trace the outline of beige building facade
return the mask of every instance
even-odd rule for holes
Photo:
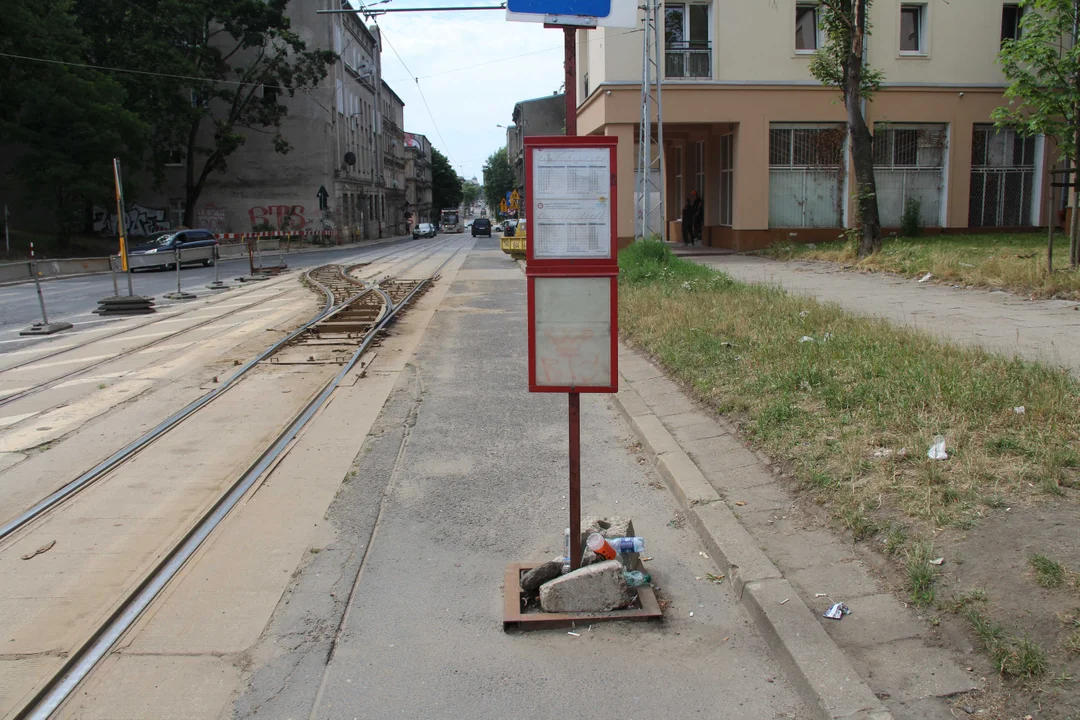
[[[405,172],[407,193],[406,199],[409,204],[410,226],[419,223],[435,223],[439,218],[433,216],[432,204],[433,200],[432,177],[432,147],[427,137],[421,134],[405,132],[406,163]]]
[[[837,90],[822,87],[809,73],[809,63],[821,39],[815,3],[795,0],[714,2],[666,3],[663,7],[663,98],[666,222],[667,239],[680,238],[679,211],[692,190],[697,190],[705,205],[704,243],[741,250],[759,248],[779,240],[814,241],[833,239],[854,220],[849,188],[852,177],[843,103]],[[1045,223],[1045,170],[1053,156],[1043,138],[1023,138],[993,129],[989,114],[1003,103],[1004,76],[995,61],[1003,37],[1016,33],[1019,11],[1015,3],[987,0],[976,3],[938,3],[877,0],[871,8],[873,32],[868,49],[869,64],[885,72],[885,88],[866,105],[867,122],[874,128],[876,180],[883,227],[895,229],[909,200],[918,200],[922,225],[930,232],[1033,227]],[[619,238],[626,243],[634,237],[636,214],[634,184],[640,111],[641,33],[599,28],[578,35],[578,133],[618,136]]]

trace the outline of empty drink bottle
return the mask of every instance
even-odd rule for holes
[[[608,541],[615,551],[620,554],[629,553],[639,553],[644,551],[644,538],[640,537],[624,537],[620,538],[609,539]]]
[[[588,549],[605,560],[612,560],[616,558],[616,550],[609,544],[607,540],[597,533],[591,533],[588,537],[586,542]]]

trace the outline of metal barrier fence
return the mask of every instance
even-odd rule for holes
[[[88,273],[108,272],[110,268],[108,257],[44,260],[40,259],[36,261],[39,278]],[[0,264],[0,283],[25,281],[33,279],[34,275],[31,266],[31,260]]]

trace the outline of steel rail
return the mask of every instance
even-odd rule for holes
[[[324,288],[327,298],[327,305],[316,317],[274,344],[254,359],[244,365],[228,379],[213,390],[197,399],[170,416],[146,433],[114,453],[104,460],[36,503],[18,516],[0,526],[0,541],[45,512],[68,498],[101,476],[115,468],[230,388],[260,362],[276,352],[287,343],[325,317],[334,309],[332,294]],[[351,300],[355,299],[370,291],[366,288]]]
[[[332,292],[311,276],[325,265],[305,271],[304,278],[322,289],[327,299],[324,309],[312,319],[274,344],[244,365],[229,378],[213,390],[195,400],[107,458],[48,495],[23,512],[0,526],[0,542],[44,513],[62,503],[107,473],[116,468],[232,387],[252,369],[312,327],[334,315],[372,290],[369,283],[363,280],[343,275],[345,279],[360,285],[363,289],[335,307]],[[379,288],[389,308],[393,306],[393,300]],[[432,253],[442,250],[443,246]]]
[[[458,247],[429,277],[423,279],[403,300],[371,328],[349,361],[305,407],[263,453],[248,468],[158,564],[155,568],[117,608],[110,617],[81,648],[73,652],[61,670],[14,716],[14,720],[46,720],[58,708],[136,620],[240,500],[285,452],[307,424],[320,410],[367,350],[371,343],[396,317],[418,292],[428,285],[462,248]]]
[[[265,288],[255,285],[245,292],[218,296],[215,301],[191,307],[181,312],[158,316],[151,320],[122,330],[116,333],[90,339],[85,342],[76,345],[64,347],[43,355],[0,369],[0,374],[24,367],[31,364],[56,357],[63,354],[85,348],[93,344],[119,337],[128,333],[142,329],[166,320],[170,320],[196,312],[207,307],[212,307],[238,297],[252,293]],[[139,346],[136,350],[146,346]]]
[[[0,398],[0,408],[52,388],[61,383],[97,368],[105,364],[151,348],[159,344],[173,339],[185,333],[200,329],[208,325],[244,311],[269,300],[278,298],[288,290],[276,294],[273,298],[265,298],[243,305],[224,315],[210,318],[191,326],[166,335],[150,342],[119,353],[109,358],[105,358],[46,381],[22,391]],[[195,309],[200,309],[213,306],[209,304]]]

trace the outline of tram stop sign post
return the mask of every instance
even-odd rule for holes
[[[580,453],[580,393],[613,393],[618,391],[617,254],[616,138],[604,136],[534,136],[525,138],[528,338],[528,379],[530,392],[567,392],[569,403],[569,458],[570,568],[577,569],[581,562]]]

